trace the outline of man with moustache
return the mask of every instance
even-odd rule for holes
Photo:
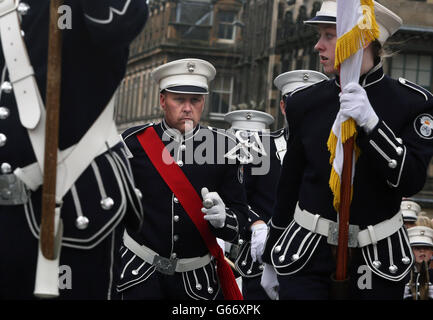
[[[160,105],[164,115],[162,121],[128,129],[122,135],[130,155],[130,161],[136,184],[143,194],[141,200],[144,211],[144,220],[138,231],[127,227],[124,236],[124,247],[121,251],[122,267],[118,276],[117,290],[121,293],[123,299],[200,299],[204,300],[241,298],[231,296],[224,291],[229,284],[239,290],[233,277],[226,279],[231,272],[230,268],[222,273],[221,256],[216,256],[214,247],[209,245],[209,237],[217,247],[219,253],[223,254],[216,241],[216,237],[236,244],[247,218],[247,208],[241,178],[242,167],[224,156],[235,144],[235,139],[222,131],[200,125],[199,123],[205,104],[205,97],[209,91],[209,83],[215,77],[216,71],[213,65],[204,60],[188,58],[167,63],[152,71],[152,77],[160,86]],[[191,209],[191,198],[196,209]],[[160,149],[154,150],[155,145],[159,145]]]

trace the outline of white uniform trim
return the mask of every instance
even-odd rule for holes
[[[114,13],[120,16],[123,16],[126,12],[131,2],[131,0],[127,0],[122,10],[120,11],[112,7],[109,7],[109,15],[107,19],[100,19],[94,18],[86,14],[85,15],[86,18],[95,23],[102,24],[107,24],[111,23],[114,17]]]

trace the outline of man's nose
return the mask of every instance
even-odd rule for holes
[[[186,112],[191,112],[192,110],[192,105],[190,101],[186,101],[183,105],[183,111]]]

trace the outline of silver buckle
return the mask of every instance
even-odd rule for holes
[[[164,274],[169,275],[173,275],[175,272],[176,267],[178,259],[170,259],[156,255],[154,259],[152,264],[156,267],[156,270]]]
[[[337,222],[330,221],[329,224],[328,234],[327,241],[329,244],[337,246],[338,242],[339,226]],[[358,234],[360,230],[360,229],[358,225],[349,225],[348,247],[353,248],[354,248],[358,246]]]
[[[4,174],[0,176],[0,205],[19,205],[27,203],[28,199],[27,192],[24,183],[14,174]]]

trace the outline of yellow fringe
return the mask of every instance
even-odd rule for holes
[[[329,185],[331,189],[334,196],[333,205],[336,211],[339,212],[340,201],[341,183],[340,178],[336,171],[332,167],[329,181]],[[346,142],[349,138],[353,136],[356,142],[357,133],[355,121],[353,119],[349,119],[341,124],[341,131],[342,143]],[[331,132],[327,142],[328,149],[330,153],[330,161],[331,167],[335,158],[338,138],[331,129]],[[355,157],[356,162],[360,154],[360,150],[356,143],[354,143]],[[351,187],[350,201],[352,201],[353,193],[353,187]]]
[[[341,63],[357,52],[358,50],[367,46],[372,41],[379,37],[379,28],[375,17],[373,0],[360,0],[361,6],[368,6],[370,10],[364,10],[363,17],[360,21],[363,25],[359,23],[346,33],[336,40],[337,42],[335,52],[335,69],[338,69]],[[371,28],[364,27],[370,25],[371,25]]]

